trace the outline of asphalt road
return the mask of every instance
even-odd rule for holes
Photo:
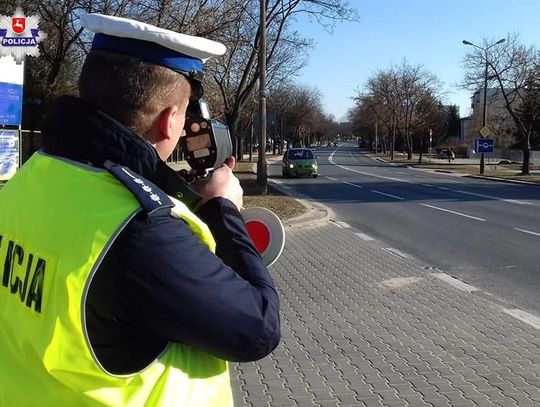
[[[319,158],[319,178],[282,179],[280,163],[268,167],[271,180],[287,186],[303,196],[321,202],[332,209],[339,224],[358,230],[357,236],[366,240],[376,240],[389,247],[388,256],[413,257],[424,262],[429,269],[439,269],[511,305],[540,314],[538,295],[540,291],[540,186],[507,183],[424,171],[380,162],[369,157],[352,144],[343,144],[338,147],[325,147],[315,151]]]

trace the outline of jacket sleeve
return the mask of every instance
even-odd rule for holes
[[[120,305],[120,317],[141,329],[169,341],[193,345],[224,360],[244,362],[257,360],[267,355],[278,345],[280,337],[279,304],[278,296],[271,277],[247,234],[242,217],[231,202],[222,198],[215,198],[201,207],[198,214],[209,226],[217,243],[216,254],[212,253],[191,231],[183,221],[169,216],[158,216],[135,220],[130,224],[123,240],[123,257],[125,264]]]

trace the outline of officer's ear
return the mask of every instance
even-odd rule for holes
[[[157,121],[158,133],[159,133],[157,142],[168,140],[178,136],[178,131],[179,121],[181,120],[182,124],[182,129],[184,120],[183,119],[184,114],[180,119],[180,115],[179,107],[175,105],[165,108],[159,115]]]
[[[170,124],[172,113],[172,107],[168,107],[160,112],[155,118],[150,129],[149,129],[148,133],[144,135],[144,138],[151,144],[155,146],[160,143],[169,139],[171,133],[170,128],[171,124]]]

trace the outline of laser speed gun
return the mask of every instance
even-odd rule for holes
[[[185,171],[181,172],[182,177],[189,183],[194,182],[195,180],[208,177],[214,170],[222,165],[232,154],[232,143],[228,128],[225,124],[218,120],[211,119],[208,106],[204,100],[200,99],[196,101],[191,101],[187,108],[185,127],[184,125],[185,136],[180,138],[180,143],[187,162],[191,168],[191,171]]]
[[[191,170],[181,170],[180,175],[190,184],[200,179],[207,178],[232,155],[232,143],[228,127],[219,120],[211,119],[209,108],[204,99],[189,102],[184,129],[186,134],[180,138],[180,144]],[[247,230],[266,267],[272,265],[281,254],[284,247],[285,237],[283,225],[277,215],[265,208],[243,208],[241,212],[245,222]]]

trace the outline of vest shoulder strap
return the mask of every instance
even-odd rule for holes
[[[135,197],[139,202],[144,212],[148,215],[150,215],[157,211],[174,207],[174,204],[166,193],[154,184],[128,168],[109,161],[104,162],[105,168],[127,188]]]

